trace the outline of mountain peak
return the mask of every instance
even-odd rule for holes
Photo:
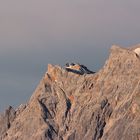
[[[64,67],[48,64],[48,69],[27,104],[22,105],[15,110],[11,107],[9,107],[5,114],[0,115],[0,139],[5,140],[14,140],[12,139],[23,140],[31,139],[40,140],[79,140],[83,139],[92,140],[119,140],[123,139],[132,140],[138,140],[140,137],[140,98],[140,60],[136,50],[133,47],[128,49],[123,48],[113,44],[111,48],[109,57],[104,66],[100,71],[94,73],[85,66],[77,63],[69,63]]]

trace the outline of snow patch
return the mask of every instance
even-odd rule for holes
[[[136,48],[134,51],[139,57],[140,55],[140,48]]]

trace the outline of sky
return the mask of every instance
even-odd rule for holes
[[[140,38],[140,1],[138,0],[91,0],[16,0],[1,0],[0,3],[0,112],[4,110],[9,105],[16,107],[27,102],[47,69],[48,63],[54,64],[58,64],[62,66],[67,62],[78,62],[83,64],[95,72],[101,69],[109,55],[109,49],[114,44],[120,45],[126,47],[140,43],[139,36]]]

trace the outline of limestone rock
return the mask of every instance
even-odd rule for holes
[[[43,77],[35,91],[29,101],[26,105],[21,105],[18,109],[14,110],[10,107],[5,114],[0,116],[0,135],[1,140],[139,140],[140,138],[140,61],[139,57],[135,54],[134,49],[125,49],[115,45],[111,48],[109,57],[104,66],[101,70],[96,73],[92,74],[83,74],[83,75],[67,71],[67,70],[58,66],[48,65],[48,70]]]
[[[10,106],[5,110],[5,112],[4,113],[0,115],[0,139],[5,139],[3,138],[7,135],[6,131],[11,127],[13,121],[14,121],[16,113],[14,109]]]

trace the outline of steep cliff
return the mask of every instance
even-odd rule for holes
[[[52,66],[50,63],[48,66],[48,70],[43,77],[40,83],[30,99],[27,104],[21,106],[15,110],[10,106],[5,112],[5,113],[0,116],[0,139],[5,140],[100,140],[140,140],[140,59],[138,55],[131,49],[125,49],[118,46],[112,46],[109,57],[104,66],[99,72],[92,74],[84,74],[82,75],[70,72],[58,66]]]

